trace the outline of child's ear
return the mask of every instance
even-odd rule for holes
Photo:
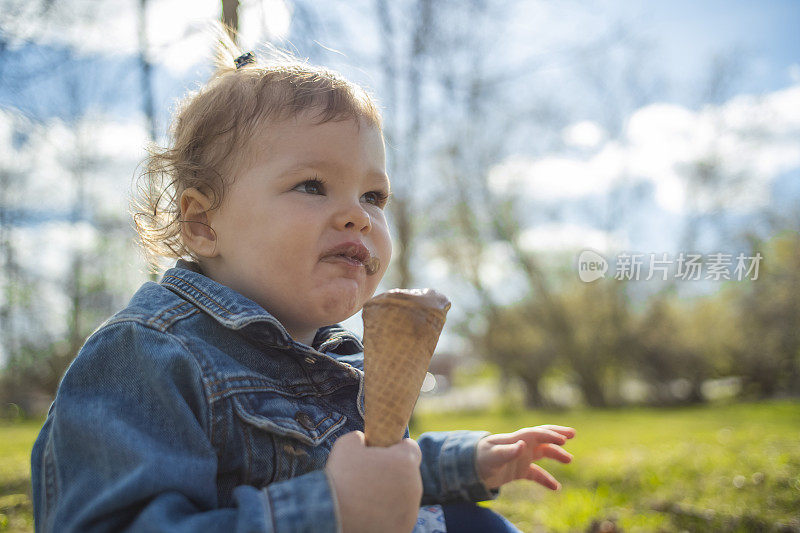
[[[181,231],[184,244],[199,256],[209,258],[217,256],[216,244],[217,236],[210,224],[208,214],[211,207],[211,203],[207,196],[195,188],[187,188],[181,195],[180,201],[182,226]]]

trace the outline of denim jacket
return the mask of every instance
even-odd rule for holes
[[[359,338],[337,325],[319,329],[311,347],[293,340],[280,323],[257,303],[201,274],[197,264],[180,260],[157,282],[144,283],[123,310],[110,317],[88,338],[64,376],[32,452],[32,484],[36,531],[121,531],[340,532],[335,493],[323,468],[335,440],[347,432],[364,429],[363,348]],[[497,498],[497,490],[486,490],[475,469],[475,446],[483,431],[426,432],[417,440],[422,452],[423,505],[459,501],[476,501]]]

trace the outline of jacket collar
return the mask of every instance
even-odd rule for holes
[[[194,304],[225,327],[238,331],[255,340],[283,348],[304,346],[292,339],[279,321],[261,306],[230,288],[217,282],[203,274],[199,264],[195,262],[178,259],[174,267],[167,270],[159,283]],[[355,335],[339,325],[335,324],[321,328],[316,333],[312,348],[324,353],[329,351],[342,355],[354,354],[363,351],[363,345]]]

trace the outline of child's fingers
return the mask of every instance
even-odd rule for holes
[[[495,460],[504,463],[519,457],[526,445],[525,440],[519,440],[511,444],[499,444],[494,446],[491,452]]]
[[[543,456],[556,460],[563,463],[568,463],[572,461],[573,455],[568,452],[559,446],[552,444],[544,444],[539,447]]]
[[[504,433],[494,434],[484,437],[494,445],[500,445],[513,444],[517,443],[521,439],[518,435],[521,430],[519,430],[513,433]]]
[[[576,433],[575,429],[570,427],[561,426],[555,425],[544,425],[539,427],[545,428],[560,434],[569,439],[574,438]]]
[[[562,445],[566,442],[567,438],[561,434],[541,426],[538,427],[526,428],[514,432],[518,439],[524,439],[528,445],[533,446],[540,444],[547,443]]]
[[[534,481],[552,490],[559,490],[561,486],[555,478],[548,472],[536,464],[531,464],[525,477],[526,479]]]

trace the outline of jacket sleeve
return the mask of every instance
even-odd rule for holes
[[[233,490],[232,507],[219,507],[216,482],[217,456],[209,438],[210,417],[202,373],[197,361],[178,337],[131,320],[105,325],[89,338],[64,377],[32,452],[32,477],[35,526],[37,531],[170,531],[287,532],[340,530],[334,492],[324,471],[318,470],[262,488],[242,484]]]
[[[500,489],[489,490],[479,478],[476,466],[476,457],[477,441],[490,433],[483,431],[472,431],[461,430],[444,432],[425,432],[417,440],[422,453],[421,474],[423,485],[422,505],[463,501],[473,502],[496,499]]]

